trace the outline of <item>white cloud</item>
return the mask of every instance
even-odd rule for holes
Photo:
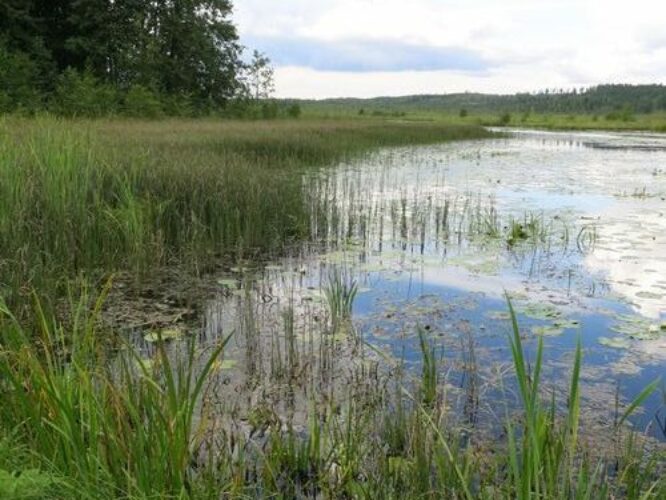
[[[607,82],[664,82],[666,78],[666,40],[660,20],[666,18],[666,3],[654,0],[635,0],[631,3],[603,0],[413,0],[409,2],[389,0],[237,0],[235,18],[243,39],[252,47],[252,41],[264,40],[261,48],[279,63],[276,73],[278,95],[306,97],[391,95],[459,91],[509,92],[589,85]],[[470,58],[463,61],[478,63],[477,72],[461,72],[463,53]],[[487,71],[480,71],[482,62]]]

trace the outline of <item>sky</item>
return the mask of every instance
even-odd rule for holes
[[[571,89],[606,83],[662,83],[666,81],[666,1],[655,0],[432,0],[236,0],[234,16],[243,45],[266,53],[273,61],[277,97],[319,98],[334,97],[362,97],[464,92],[512,93],[557,88]]]

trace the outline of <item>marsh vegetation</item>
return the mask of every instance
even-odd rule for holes
[[[7,118],[1,123],[0,150],[0,395],[0,496],[27,498],[619,498],[659,498],[665,496],[661,382],[663,337],[662,220],[651,213],[663,203],[664,185],[655,170],[661,140],[629,136],[503,136],[475,126],[387,119],[323,120],[302,119],[265,122],[81,120]],[[655,279],[631,282],[624,267],[609,266],[608,252],[623,256]],[[576,177],[577,187],[561,190],[562,180]],[[644,187],[645,197],[626,196]],[[538,175],[524,175],[538,163]]]

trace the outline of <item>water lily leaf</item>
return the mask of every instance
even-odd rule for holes
[[[520,313],[532,319],[543,320],[559,320],[563,314],[552,306],[548,305],[536,304],[528,304],[528,305],[519,309]]]
[[[228,359],[220,360],[218,359],[213,363],[212,368],[213,371],[222,371],[231,370],[237,366],[238,361],[233,359]]]
[[[653,299],[658,300],[663,298],[663,294],[656,293],[647,291],[642,291],[635,294],[636,297],[646,299]]]
[[[357,267],[359,271],[368,273],[381,272],[388,269],[391,269],[391,266],[385,266],[378,262],[368,262],[370,263],[365,263]]]
[[[161,330],[147,332],[144,336],[144,340],[151,343],[155,343],[159,341],[160,337],[164,341],[176,340],[182,338],[186,333],[185,329],[181,327],[174,327],[170,328],[166,328]]]
[[[492,311],[487,311],[485,314],[486,317],[492,320],[506,321],[510,321],[511,317],[510,313],[506,311],[496,310],[490,310]]]
[[[543,325],[541,326],[537,326],[532,328],[532,332],[536,335],[545,336],[556,336],[561,334],[564,332],[564,328],[554,325]]]
[[[618,324],[614,325],[611,330],[636,340],[654,340],[666,334],[666,324],[658,323],[653,323],[649,320],[639,316],[617,315]]]
[[[561,319],[554,322],[553,325],[559,328],[566,329],[572,329],[579,328],[580,326],[580,322],[576,320],[565,319]]]
[[[608,337],[600,337],[598,340],[599,344],[608,347],[619,349],[626,349],[630,347],[630,343],[627,339],[620,337],[606,338]]]

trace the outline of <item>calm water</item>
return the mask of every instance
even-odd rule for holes
[[[666,374],[666,137],[643,134],[553,133],[515,130],[509,138],[434,146],[384,150],[366,159],[307,176],[303,180],[313,211],[313,244],[293,250],[290,256],[260,270],[236,268],[220,282],[221,294],[209,303],[207,322],[210,335],[242,327],[248,300],[252,300],[253,318],[264,335],[280,335],[280,312],[293,307],[297,330],[303,339],[327,313],[322,291],[333,271],[359,283],[360,292],[354,305],[354,325],[364,339],[410,366],[419,366],[418,327],[423,327],[443,358],[442,368],[447,384],[461,389],[475,383],[473,409],[467,401],[459,408],[473,418],[492,418],[493,397],[510,374],[506,293],[512,298],[532,358],[538,335],[544,337],[546,349],[546,382],[559,396],[566,385],[575,344],[580,337],[584,348],[583,405],[601,421],[614,419],[616,393],[625,403],[656,377]],[[664,439],[664,395],[656,393],[632,423]]]

